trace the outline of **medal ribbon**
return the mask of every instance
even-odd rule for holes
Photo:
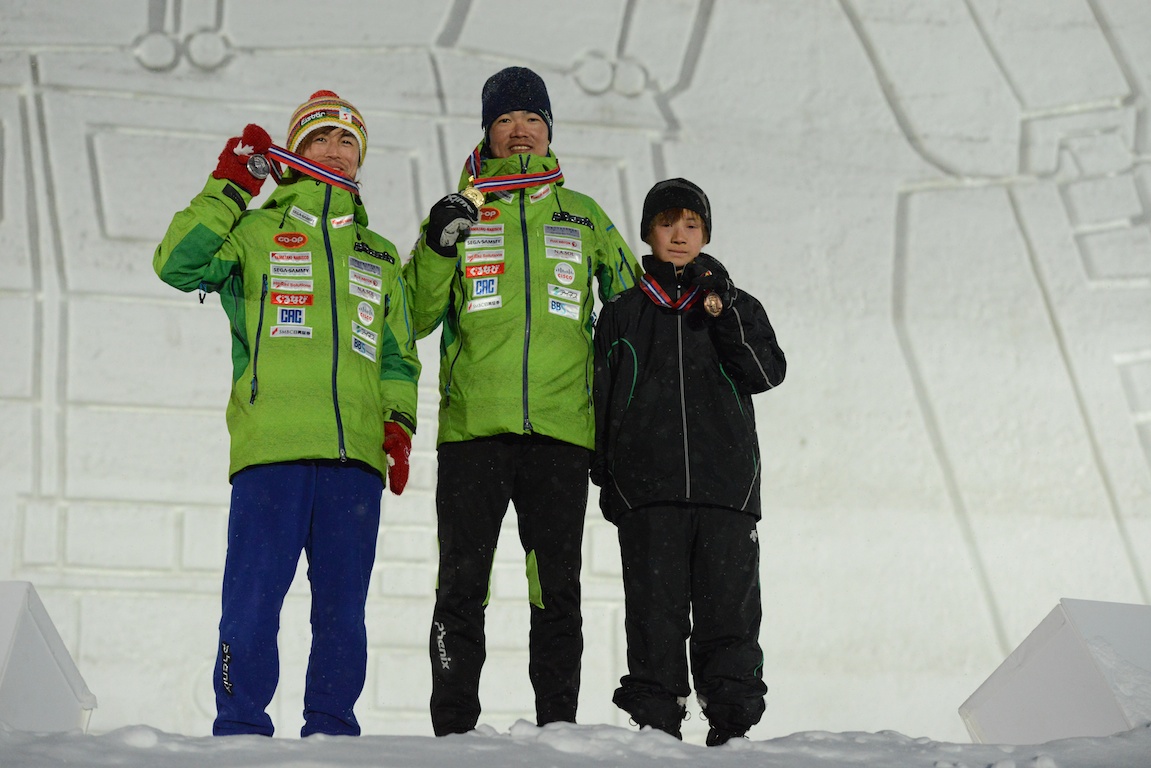
[[[681,312],[691,308],[699,299],[702,292],[700,286],[693,286],[691,291],[681,296],[678,300],[673,302],[668,294],[646,273],[640,277],[639,287],[655,304]]]
[[[515,174],[478,178],[481,163],[478,145],[466,162],[467,172],[474,178],[470,185],[484,193],[488,193],[509,190],[523,189],[550,183],[557,183],[563,180],[563,174],[557,161],[555,169],[529,174]]]
[[[307,159],[299,155],[272,144],[266,154],[274,161],[271,163],[272,173],[278,184],[283,177],[277,163],[281,163],[319,181],[347,190],[356,195],[360,194],[360,188],[358,183],[345,177],[338,171],[330,167]]]

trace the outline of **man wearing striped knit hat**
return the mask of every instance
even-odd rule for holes
[[[332,91],[317,91],[291,116],[285,149],[273,146],[266,131],[253,123],[228,141],[204,189],[173,220],[153,257],[159,278],[182,291],[218,292],[231,324],[233,371],[227,419],[231,440],[229,475],[232,487],[214,682],[217,710],[213,734],[274,734],[267,708],[278,684],[277,636],[282,603],[294,577],[301,552],[307,557],[311,596],[312,643],[304,694],[304,725],[300,734],[359,735],[360,727],[352,709],[363,688],[366,670],[365,600],[374,559],[383,486],[399,495],[407,480],[410,437],[414,432],[419,365],[394,244],[370,230],[356,180],[367,149],[367,130],[360,112]],[[271,171],[278,184],[260,209],[247,210]]]

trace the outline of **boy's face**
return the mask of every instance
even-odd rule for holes
[[[677,268],[681,268],[693,260],[701,251],[704,244],[704,227],[701,218],[694,212],[685,210],[682,214],[673,220],[658,215],[653,222],[647,241],[652,249],[652,253],[658,260],[671,263]]]
[[[349,179],[355,180],[359,166],[359,142],[352,133],[342,128],[334,127],[327,130],[319,129],[306,137],[299,153],[305,158],[320,163],[336,170]]]

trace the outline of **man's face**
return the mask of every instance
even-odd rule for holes
[[[538,113],[522,110],[516,110],[499,116],[491,125],[488,132],[489,142],[488,146],[493,158],[503,158],[518,154],[547,155],[549,145],[547,124]]]
[[[335,127],[328,129],[321,129],[309,135],[305,140],[305,145],[300,153],[305,158],[333,168],[349,179],[354,180],[359,169],[359,144],[354,134],[342,128]]]
[[[647,240],[652,249],[652,253],[658,260],[671,263],[678,269],[689,263],[701,252],[704,242],[704,225],[698,214],[692,211],[686,211],[674,219],[664,216],[657,216],[651,227]]]

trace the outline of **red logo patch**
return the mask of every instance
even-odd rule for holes
[[[481,221],[486,222],[492,221],[496,219],[500,216],[500,211],[497,209],[489,207],[485,207],[481,209],[480,214]]]
[[[275,235],[274,240],[276,243],[287,248],[296,248],[301,247],[307,244],[308,238],[306,234],[299,232],[288,232]]]
[[[313,294],[272,293],[270,300],[271,304],[281,306],[308,306],[313,305]]]
[[[494,263],[490,264],[483,264],[468,266],[465,269],[465,278],[473,278],[503,274],[505,265],[504,263]]]

